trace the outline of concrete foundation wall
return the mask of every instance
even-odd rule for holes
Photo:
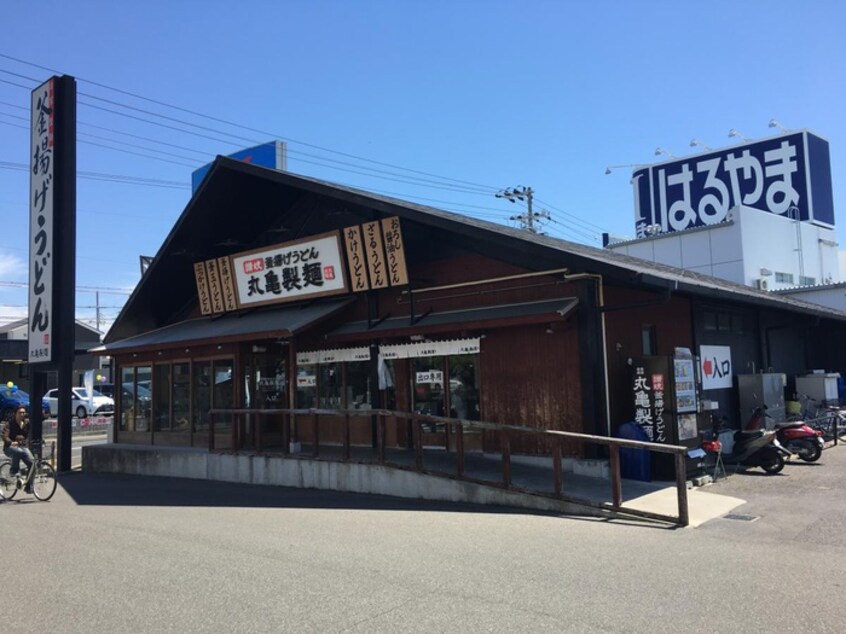
[[[498,488],[375,465],[253,455],[209,454],[206,450],[196,449],[109,444],[83,447],[83,471],[93,473],[120,473],[136,475],[187,478],[251,484],[331,490],[431,500],[508,506],[573,514],[607,516],[604,511],[562,501]]]

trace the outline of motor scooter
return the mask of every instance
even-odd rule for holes
[[[824,445],[822,433],[813,429],[803,421],[793,421],[775,424],[776,439],[787,450],[806,462],[814,462],[820,458]],[[771,427],[767,423],[772,422],[772,418],[767,415],[767,406],[763,405],[756,408],[746,425],[745,430],[750,431]]]
[[[776,431],[762,430],[752,431],[740,430],[734,433],[734,445],[732,453],[723,457],[726,463],[741,465],[747,467],[760,467],[769,475],[777,474],[784,468],[785,460],[790,458],[791,452],[781,445],[776,437]]]

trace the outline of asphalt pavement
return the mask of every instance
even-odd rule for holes
[[[748,502],[695,528],[675,529],[640,522],[559,516],[503,509],[321,491],[136,476],[62,474],[56,497],[44,504],[27,497],[0,504],[0,527],[14,527],[14,548],[4,548],[3,568],[25,570],[35,589],[30,607],[2,611],[2,632],[12,634],[43,630],[60,633],[125,632],[492,632],[534,631],[577,632],[704,632],[721,631],[840,632],[844,630],[840,598],[846,588],[846,494],[839,481],[846,472],[846,446],[826,450],[819,465],[789,464],[780,476],[737,474],[706,489]]]

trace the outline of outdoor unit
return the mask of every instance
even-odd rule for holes
[[[760,290],[765,290],[763,291],[769,290],[769,281],[766,277],[761,277],[756,279],[756,287]]]

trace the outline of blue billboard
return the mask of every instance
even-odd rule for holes
[[[248,163],[281,170],[287,169],[287,160],[285,143],[279,140],[238,151],[227,157]],[[213,163],[209,163],[192,172],[192,195],[196,192]]]
[[[806,130],[654,165],[634,171],[632,180],[635,203],[635,225],[637,237],[645,237],[659,231],[664,233],[711,225],[724,221],[730,209],[739,205],[827,227],[834,227],[834,212],[828,142]]]

